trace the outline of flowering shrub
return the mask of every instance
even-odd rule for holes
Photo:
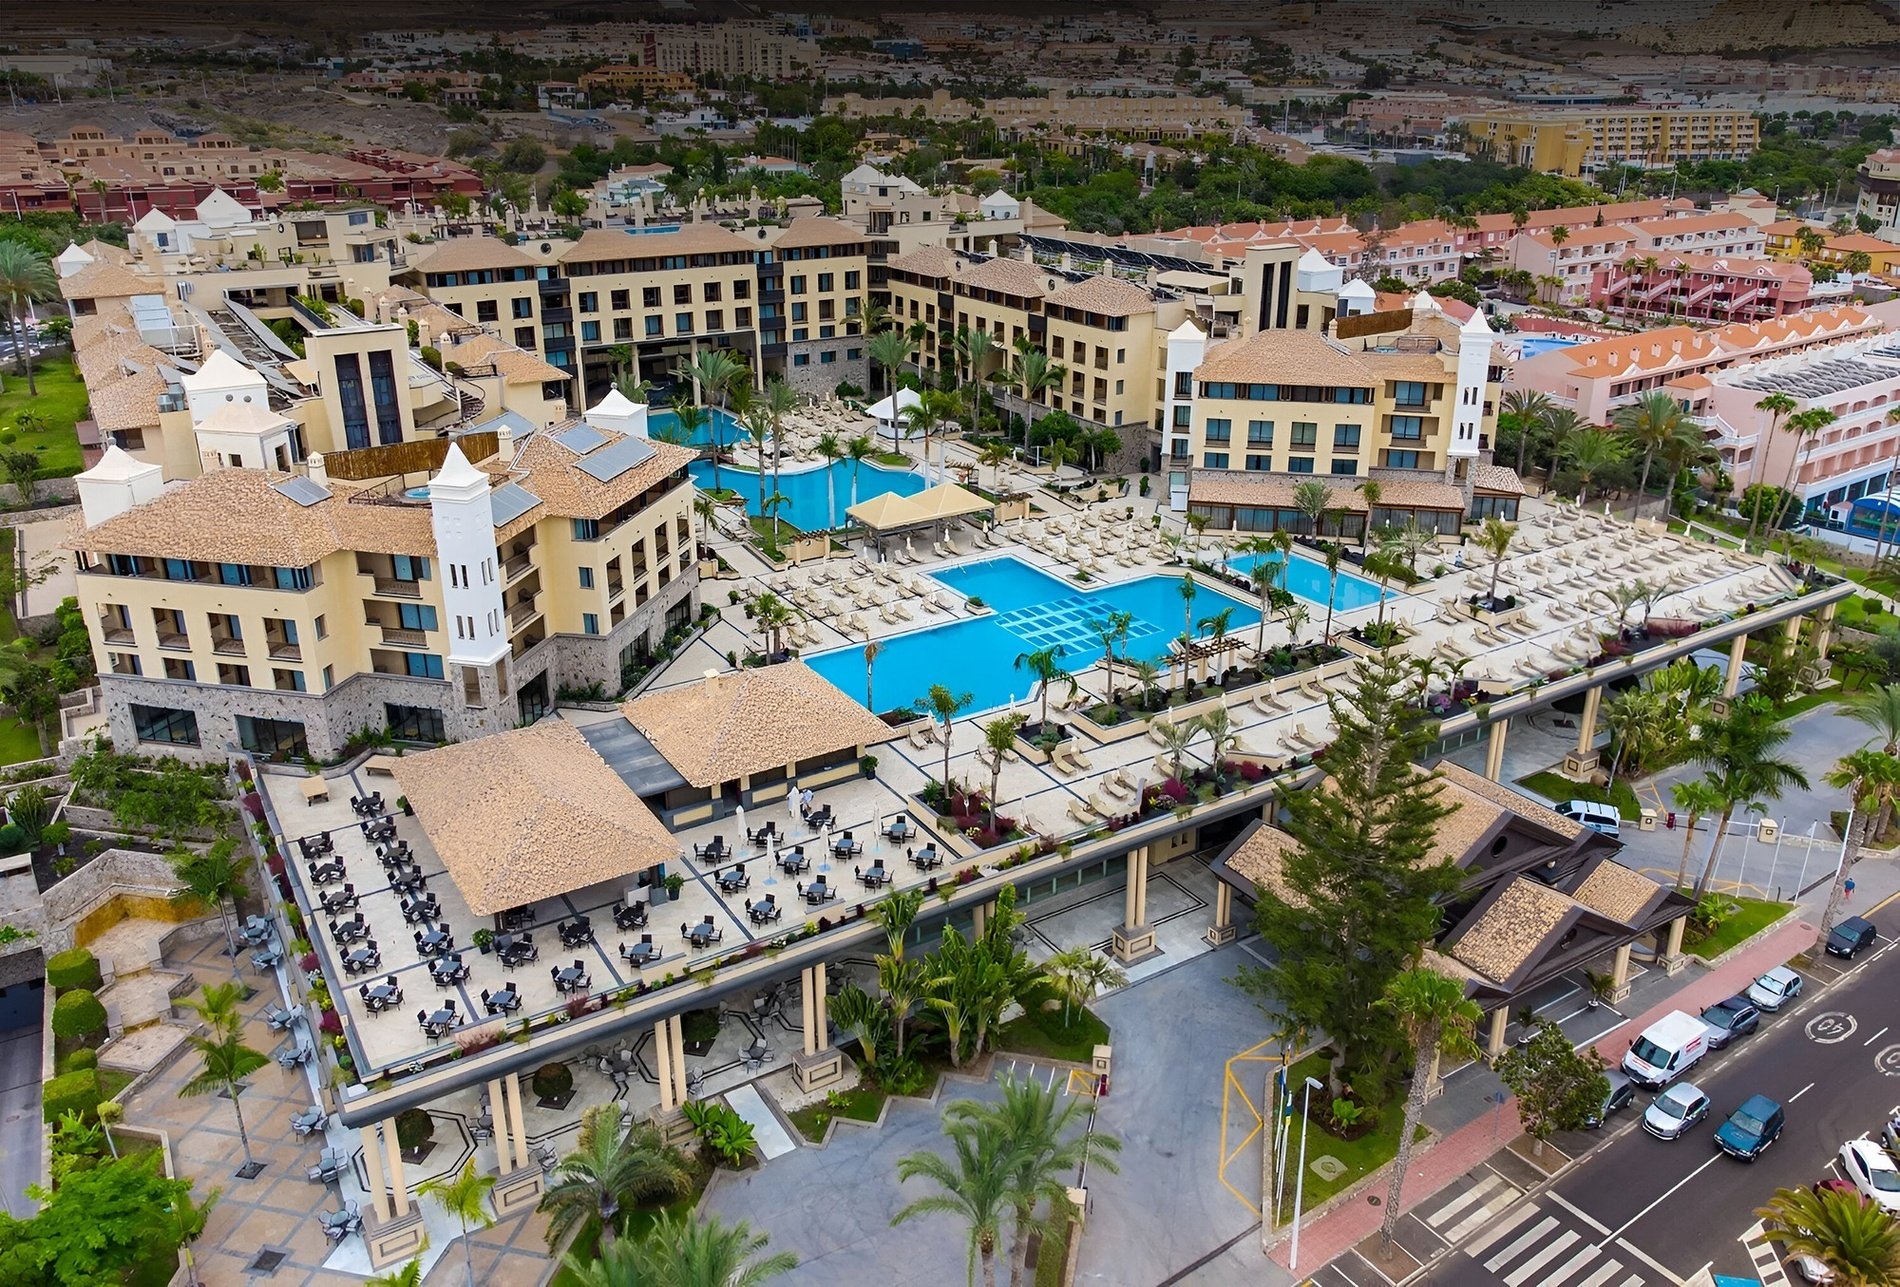
[[[339,1015],[335,1010],[326,1007],[321,1013],[319,1027],[321,1032],[328,1035],[340,1035],[342,1031],[342,1023]]]

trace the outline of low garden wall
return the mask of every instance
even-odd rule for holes
[[[208,913],[193,899],[177,899],[178,880],[166,856],[122,849],[107,849],[42,894],[46,924],[43,946],[49,954],[90,943],[111,926],[133,916],[179,924],[199,919]]]

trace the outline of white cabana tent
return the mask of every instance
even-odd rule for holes
[[[878,434],[894,441],[919,434],[915,428],[905,423],[903,416],[906,409],[919,405],[923,400],[917,391],[907,388],[898,388],[893,395],[878,402],[870,408],[869,413],[876,422]]]

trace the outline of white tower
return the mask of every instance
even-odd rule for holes
[[[1204,360],[1207,348],[1207,336],[1190,320],[1185,320],[1167,336],[1166,400],[1164,414],[1162,470],[1168,479],[1170,508],[1177,512],[1186,511],[1192,444],[1193,373]]]
[[[232,357],[222,349],[216,349],[197,371],[183,376],[181,382],[186,395],[187,407],[194,427],[203,422],[222,406],[247,404],[268,411],[268,397],[265,379],[260,373]]]
[[[116,445],[109,445],[98,463],[77,477],[76,485],[86,527],[95,526],[156,498],[164,488],[161,466],[138,460]]]
[[[459,666],[492,667],[506,655],[509,647],[497,561],[489,477],[469,463],[457,445],[451,444],[442,466],[429,485],[429,501],[445,607],[450,620],[443,624],[451,645],[449,662]]]
[[[586,411],[584,418],[586,422],[596,428],[644,438],[648,436],[648,405],[634,402],[616,389],[611,389],[596,405]]]
[[[1483,418],[1485,392],[1488,382],[1495,336],[1485,320],[1482,309],[1477,309],[1461,327],[1457,365],[1457,395],[1452,418],[1452,436],[1447,455],[1452,459],[1477,457],[1479,449],[1479,436]]]

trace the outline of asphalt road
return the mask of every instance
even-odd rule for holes
[[[1711,1057],[1690,1077],[1713,1101],[1711,1117],[1674,1143],[1649,1137],[1637,1124],[1647,1094],[1612,1127],[1615,1135],[1549,1188],[1483,1219],[1487,1194],[1452,1198],[1440,1209],[1425,1203],[1420,1222],[1461,1242],[1432,1268],[1424,1281],[1452,1287],[1648,1287],[1688,1278],[1702,1269],[1755,1281],[1759,1274],[1742,1239],[1756,1222],[1753,1212],[1780,1187],[1803,1186],[1825,1175],[1843,1140],[1875,1133],[1900,1100],[1900,960],[1892,935],[1900,932],[1900,901],[1871,916],[1883,936],[1875,949],[1850,963],[1832,988],[1813,985],[1846,963],[1827,961],[1809,971],[1809,992],[1790,1010],[1769,1019],[1758,1033]],[[1756,1092],[1783,1103],[1787,1128],[1765,1155],[1751,1165],[1714,1150],[1714,1126]]]

